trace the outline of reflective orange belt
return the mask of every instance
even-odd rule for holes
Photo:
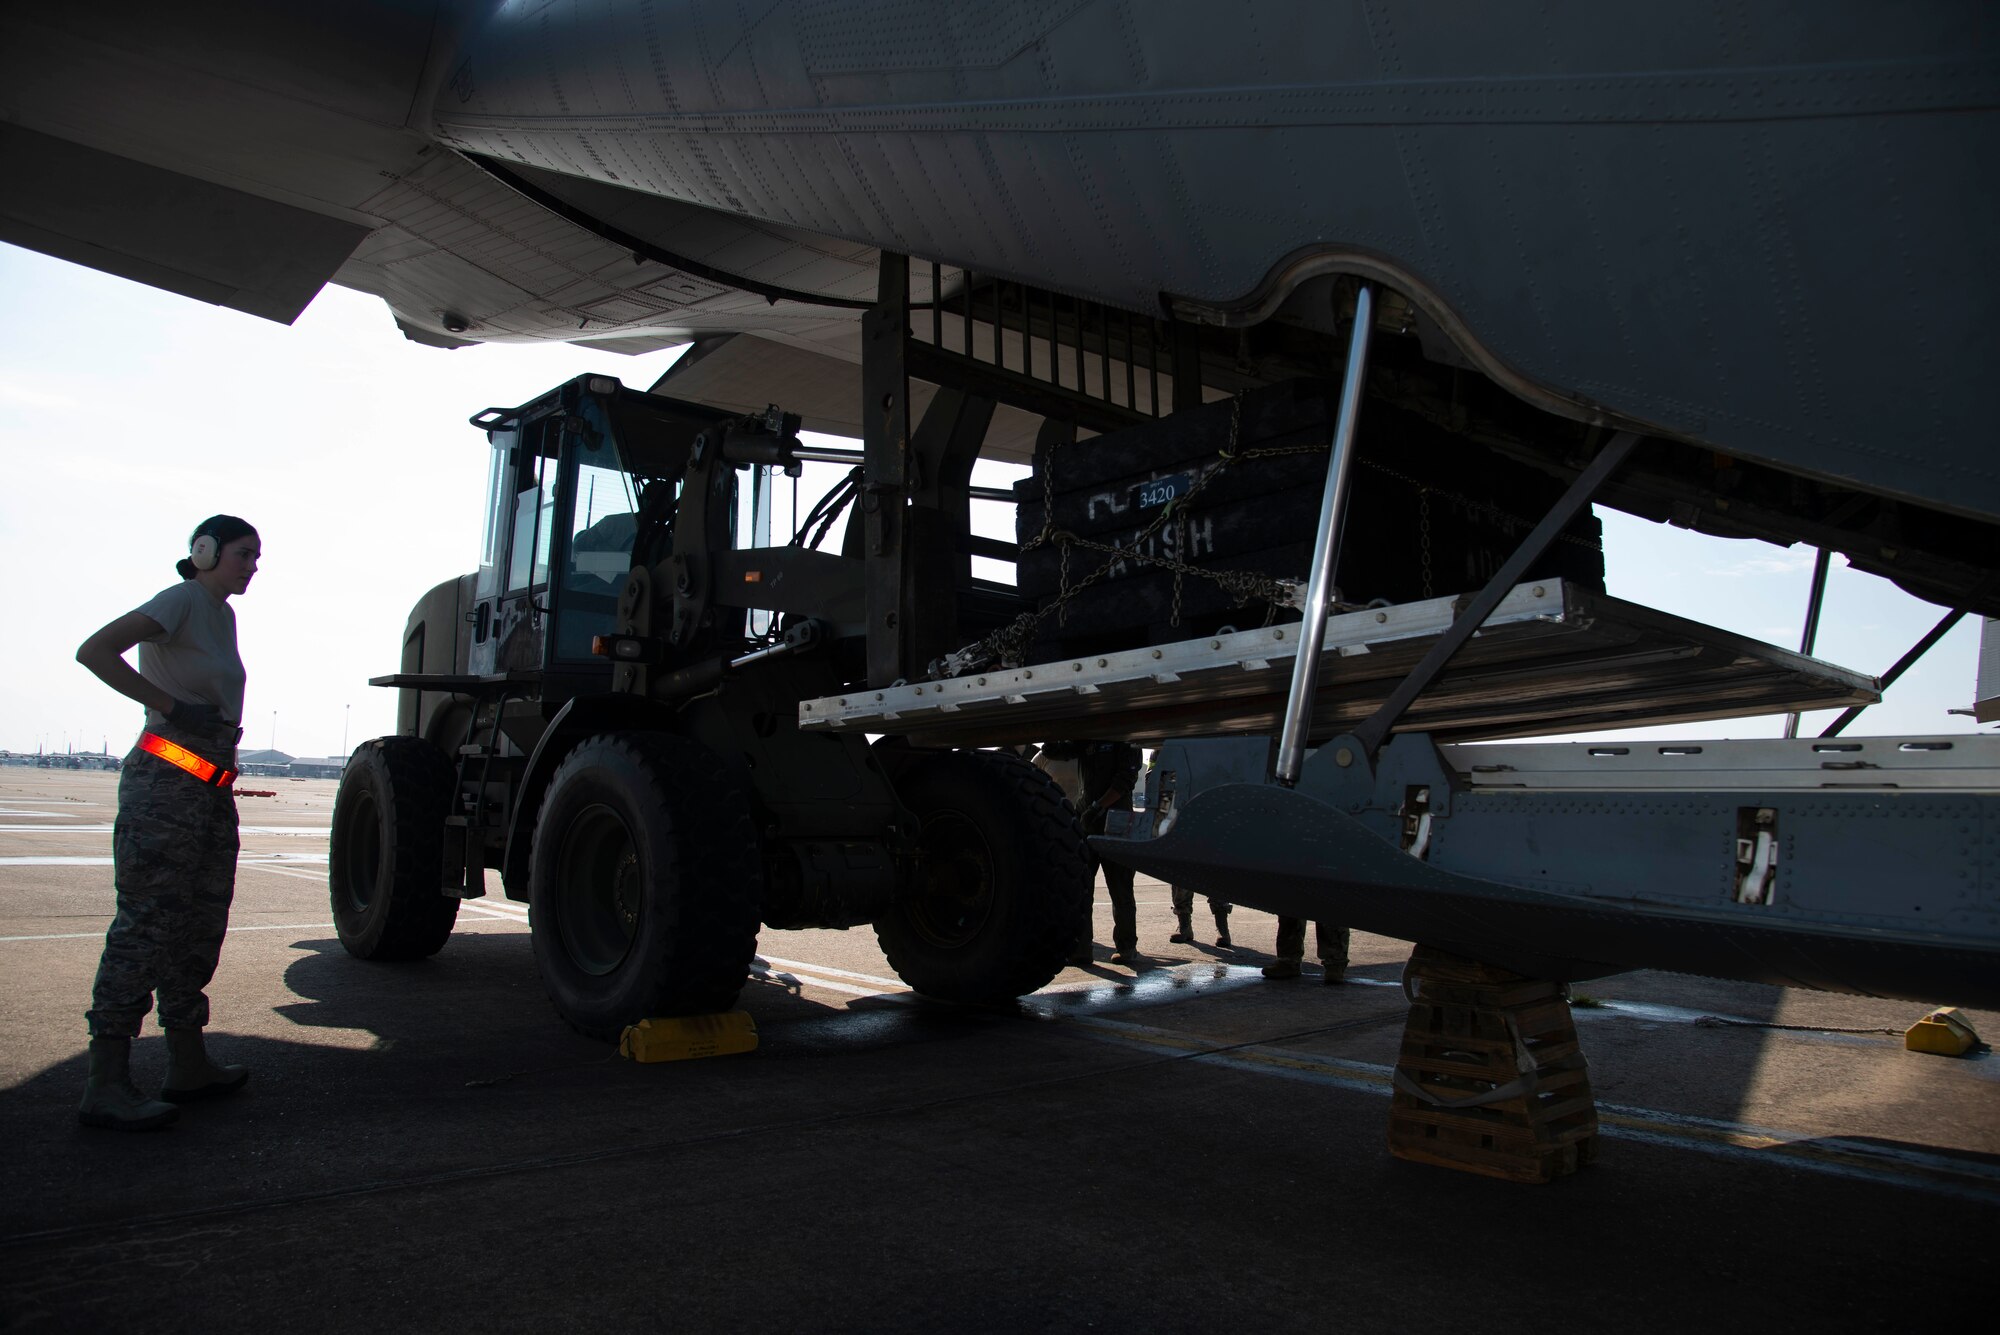
[[[166,761],[204,783],[221,788],[229,788],[237,776],[236,771],[222,768],[166,738],[150,732],[144,732],[139,739],[138,748]]]

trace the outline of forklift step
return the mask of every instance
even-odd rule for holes
[[[1880,698],[1876,679],[1722,630],[1551,579],[1517,586],[1398,723],[1397,731],[1427,731],[1443,742],[1520,737],[1871,704]],[[1084,737],[1152,742],[1168,738],[1275,733],[1280,723],[1299,636],[1296,622],[1168,644],[809,700],[799,705],[802,730],[906,735],[922,745],[981,746]],[[1447,597],[1335,615],[1327,620],[1311,740],[1324,740],[1366,719],[1452,623],[1457,600]]]

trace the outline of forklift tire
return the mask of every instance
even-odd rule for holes
[[[714,753],[694,741],[668,733],[626,732],[595,736],[580,743],[556,769],[537,820],[531,857],[530,914],[534,954],[555,1009],[573,1028],[588,1036],[611,1041],[642,1018],[727,1012],[745,983],[756,946],[763,875],[761,851],[749,804]]]
[[[329,852],[329,883],[332,911],[339,940],[351,955],[372,961],[407,961],[428,958],[442,949],[454,926],[460,899],[443,893],[443,830],[456,780],[450,761],[433,745],[419,737],[393,736],[369,740],[356,749],[343,772],[333,811]]]
[[[897,782],[898,795],[920,822],[918,871],[912,887],[876,925],[878,939],[891,966],[914,990],[938,999],[980,1003],[1008,1001],[1043,987],[1059,972],[1083,929],[1091,905],[1092,871],[1081,827],[1058,787],[1041,771],[1009,752],[953,751],[912,766]]]

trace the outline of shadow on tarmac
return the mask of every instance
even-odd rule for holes
[[[538,1006],[541,1018],[552,1019],[526,934],[463,933],[453,936],[439,955],[420,961],[385,963],[362,960],[348,954],[335,937],[293,941],[292,949],[310,952],[289,964],[283,972],[283,985],[297,1000],[272,1007],[274,1012],[303,1027],[367,1031],[386,1041],[435,1033],[439,1023],[473,1010],[487,1021],[523,1019]]]
[[[265,992],[295,1037],[215,1035],[216,1055],[252,1066],[252,1084],[237,1098],[189,1108],[177,1128],[146,1137],[84,1131],[70,1117],[84,1074],[80,1051],[0,1096],[0,1313],[20,1331],[644,1330],[738,1328],[845,1331],[1285,1330],[1476,1323],[1495,1334],[1569,1324],[1619,1330],[1854,1328],[1874,1311],[1893,1329],[1944,1323],[1969,1295],[1906,1281],[1938,1230],[1968,1235],[1991,1208],[1623,1140],[1588,1174],[1532,1189],[1394,1162],[1382,1154],[1383,1099],[1141,1055],[1077,1038],[1054,1016],[1217,995],[1256,971],[1198,963],[994,1010],[885,998],[822,1006],[779,979],[744,989],[766,1042],[753,1057],[640,1066],[568,1031],[546,1003],[525,936],[468,933],[421,965],[371,966],[314,937]],[[1234,995],[1272,1014],[1335,994],[1391,1018],[1402,1002],[1390,988],[1264,987],[1259,979]],[[164,1044],[148,1035],[135,1048],[142,1079],[158,1081]]]
[[[249,1065],[252,1081],[239,1096],[187,1107],[175,1127],[137,1136],[81,1127],[73,1119],[88,1065],[79,1031],[75,1052],[0,1094],[0,1243],[3,1247],[31,1235],[269,1195],[332,1190],[358,1179],[382,1180],[528,1152],[558,1153],[589,1125],[613,1143],[660,1136],[662,1115],[686,1096],[751,1106],[750,1121],[763,1120],[749,1091],[767,1070],[806,1062],[817,1080],[823,1059],[972,1038],[1021,1017],[1019,1010],[952,1006],[913,998],[857,999],[846,1007],[813,1001],[782,981],[750,980],[738,1002],[759,1024],[761,1046],[751,1059],[641,1065],[570,1029],[555,1013],[542,988],[526,936],[466,933],[431,960],[386,965],[353,959],[333,938],[297,940],[272,1012],[298,1028],[295,1041],[232,1032],[220,1012],[209,1045],[218,1060]],[[133,1048],[134,1075],[143,1088],[157,1088],[165,1067],[165,1042],[151,1020]],[[221,1171],[246,1155],[257,1172]],[[742,1122],[745,1109],[735,1105],[724,1122]]]

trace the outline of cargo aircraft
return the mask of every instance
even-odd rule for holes
[[[977,0],[935,5],[866,0],[321,0],[7,7],[0,17],[0,240],[285,323],[329,281],[382,297],[406,337],[436,347],[563,340],[630,354],[692,343],[653,397],[770,425],[762,466],[797,463],[797,426],[860,438],[853,565],[851,689],[805,699],[780,728],[964,747],[1064,736],[1132,738],[1161,747],[1145,816],[1094,841],[1096,853],[1255,906],[1334,919],[1560,980],[1644,965],[1900,996],[2000,1003],[2000,813],[1987,741],[1797,739],[1759,749],[1465,748],[1465,741],[1869,702],[1880,681],[1604,598],[1589,501],[1707,533],[1835,552],[1956,616],[2000,614],[2000,469],[1990,395],[2000,358],[2000,12],[1988,4],[1837,1],[1706,9],[1561,0],[1538,6],[1350,0]],[[1031,463],[1018,549],[987,553],[962,533],[972,456]],[[962,563],[980,553],[1019,561],[1011,590],[969,579]],[[627,617],[609,638],[688,670]]]

